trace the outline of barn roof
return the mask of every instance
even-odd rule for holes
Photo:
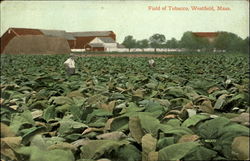
[[[63,30],[40,30],[43,34],[49,36],[53,36],[62,37],[68,40],[75,40],[75,38],[72,34],[68,33]]]
[[[218,36],[218,32],[193,32],[194,35],[198,37],[214,37]]]
[[[111,31],[94,31],[90,32],[71,32],[72,35],[76,37],[92,36],[108,36],[114,32]]]
[[[8,29],[11,30],[17,35],[42,35],[51,36],[62,37],[68,40],[75,40],[74,36],[72,34],[65,32],[67,31],[61,30],[53,30],[37,29],[21,28],[12,28]]]
[[[20,35],[42,35],[43,33],[38,29],[34,29],[20,28],[10,28],[9,30],[15,31],[14,32],[15,34]]]
[[[105,43],[117,43],[110,37],[98,37],[99,39]]]
[[[92,47],[104,47],[103,44],[99,43],[94,43],[92,44],[88,44]]]

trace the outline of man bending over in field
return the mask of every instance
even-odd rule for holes
[[[66,71],[68,75],[72,75],[75,74],[75,56],[72,54],[70,54],[70,56],[64,63],[66,70]]]
[[[148,62],[150,67],[155,67],[155,61],[152,59],[151,58]]]

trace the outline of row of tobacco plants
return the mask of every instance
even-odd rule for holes
[[[194,55],[163,58],[155,58],[156,65],[153,69],[147,65],[148,58],[78,57],[76,61],[76,74],[68,77],[62,63],[67,59],[67,55],[1,55],[1,160],[36,161],[92,161],[104,159],[114,161],[142,161],[185,160],[239,160],[249,159],[249,76],[248,57],[240,55],[228,55],[224,54],[216,55],[201,55],[203,56]]]

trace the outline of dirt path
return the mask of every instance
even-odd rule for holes
[[[173,55],[159,54],[83,54],[85,55],[81,54],[76,54],[77,56],[84,57],[90,57],[103,56],[118,57],[172,57],[177,55]]]

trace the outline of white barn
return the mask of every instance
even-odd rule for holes
[[[96,44],[102,44],[103,48],[104,46],[104,51],[112,51],[117,48],[117,43],[112,38],[108,37],[97,37],[95,38],[87,44],[91,45],[89,46],[94,46]]]

